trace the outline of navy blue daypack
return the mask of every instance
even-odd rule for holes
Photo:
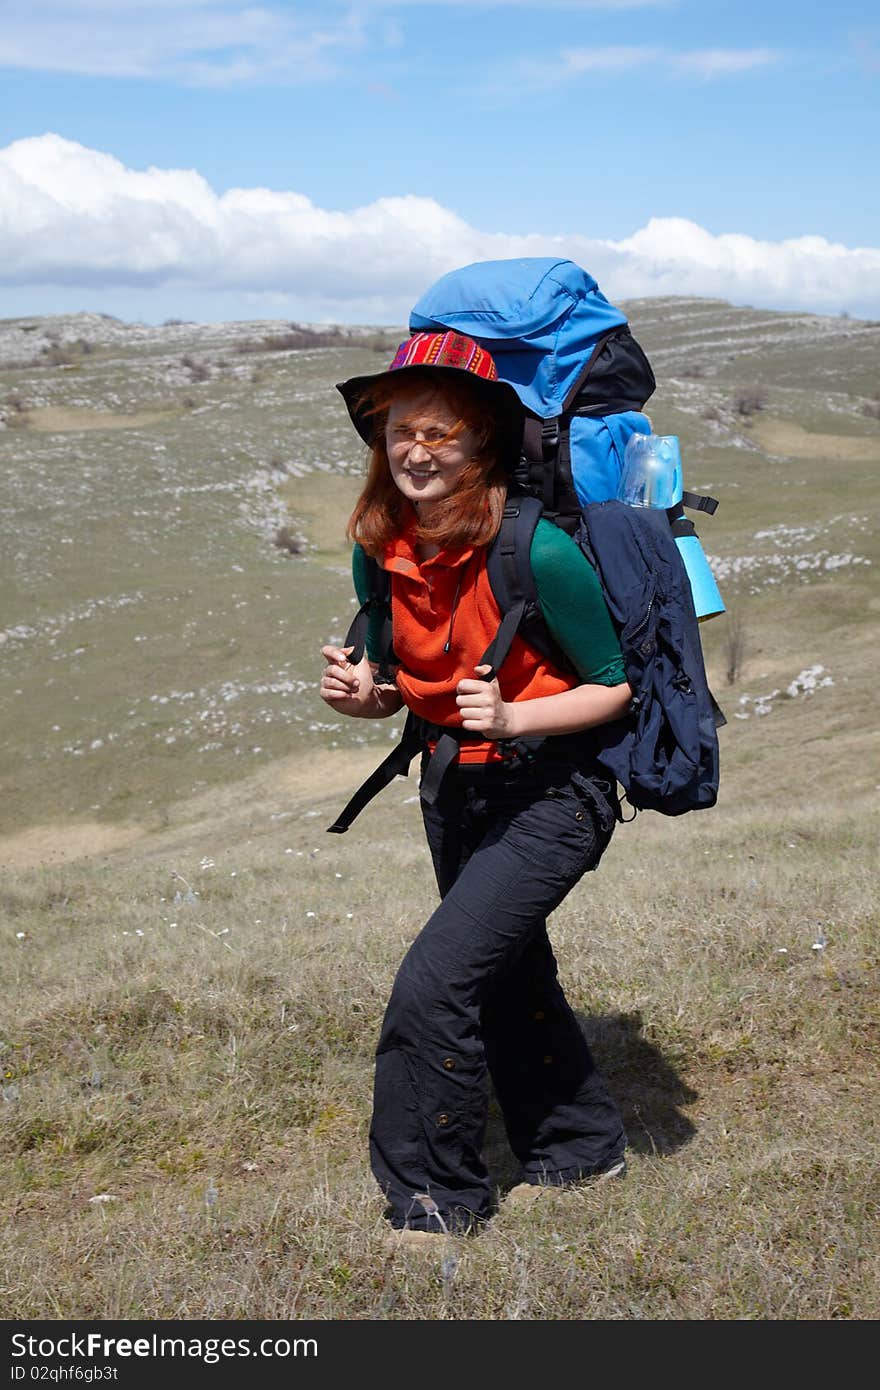
[[[500,378],[513,384],[528,410],[522,449],[499,532],[486,557],[489,578],[503,621],[481,662],[498,672],[517,633],[556,663],[571,669],[543,622],[530,564],[531,540],[539,518],[545,516],[572,535],[596,568],[622,647],[626,677],[634,693],[628,717],[589,732],[601,767],[621,785],[631,806],[673,816],[716,804],[719,779],[718,726],[726,722],[708,688],[694,603],[676,535],[695,535],[680,506],[667,511],[628,506],[615,500],[626,444],[633,433],[651,433],[651,424],[640,411],[656,387],[653,373],[623,314],[602,295],[594,279],[570,260],[528,259],[477,263],[442,277],[419,299],[410,317],[411,332],[453,329],[473,338],[492,353]],[[425,730],[410,715],[400,744],[355,795],[330,830],[343,832],[370,798],[396,775],[403,775],[424,741]],[[383,612],[388,648],[383,667],[392,656],[388,575],[371,561],[371,591],[345,638],[353,663],[361,659],[370,612]],[[442,734],[421,785],[421,795],[431,801],[457,751],[454,730]],[[505,754],[528,759],[542,740],[522,740]],[[685,492],[683,504],[712,513],[715,500]]]
[[[627,679],[633,692],[629,718],[597,729],[598,761],[623,785],[628,802],[636,809],[652,809],[671,816],[716,804],[720,773],[717,727],[725,721],[708,686],[690,582],[666,516],[654,508],[635,508],[614,500],[586,506],[577,539],[595,565],[621,642]]]
[[[628,802],[636,810],[656,810],[671,817],[716,804],[719,780],[718,726],[725,722],[708,686],[690,584],[665,511],[633,507],[613,499],[584,506],[574,538],[596,569],[621,645],[626,676],[633,693],[628,716],[589,731],[598,763],[623,788]],[[543,620],[529,560],[532,536],[543,511],[537,498],[509,497],[500,529],[487,558],[488,575],[502,615],[518,614],[514,630],[558,665],[569,665],[550,635]],[[502,626],[484,658],[496,671],[501,666],[514,634]]]

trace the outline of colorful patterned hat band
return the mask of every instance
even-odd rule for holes
[[[495,382],[498,378],[497,370],[491,355],[471,338],[451,331],[440,333],[419,332],[400,345],[388,371],[394,371],[402,368],[421,367],[440,367],[451,368],[467,372],[483,380]]]

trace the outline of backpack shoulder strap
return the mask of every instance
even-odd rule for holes
[[[516,495],[507,498],[498,534],[489,549],[487,557],[487,571],[494,596],[503,616],[520,600],[526,604],[537,602],[537,594],[531,569],[530,554],[535,530],[543,510],[541,502],[535,497]]]
[[[543,514],[541,502],[537,498],[525,495],[515,495],[508,498],[498,533],[487,554],[487,572],[492,590],[502,616],[498,632],[483,657],[482,664],[490,664],[495,672],[499,670],[509,652],[513,639],[518,633],[556,664],[567,665],[567,660],[551,637],[541,611],[531,564],[531,551],[536,527]]]
[[[333,823],[327,829],[329,833],[345,833],[355,818],[373,798],[397,776],[406,776],[411,762],[423,745],[423,733],[420,721],[409,711],[400,741],[355,793]]]
[[[353,648],[349,658],[354,666],[363,659],[371,617],[377,612],[381,615],[380,657],[379,664],[381,672],[386,672],[393,659],[393,644],[390,596],[391,592],[390,577],[373,556],[364,555],[369,585],[367,597],[354,616],[343,645]]]
[[[514,636],[518,633],[532,646],[562,670],[572,670],[571,663],[551,634],[544,619],[531,566],[531,553],[536,527],[543,514],[541,501],[525,494],[508,497],[498,535],[489,550],[487,558],[487,571],[493,593],[502,615],[502,623],[495,638],[483,658],[497,672],[507,655]]]

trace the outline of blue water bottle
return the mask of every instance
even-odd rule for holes
[[[685,516],[683,508],[683,480],[679,441],[677,436],[634,433],[627,443],[617,497],[631,506],[660,508],[668,512],[674,536],[689,579],[697,618],[702,621],[725,612],[725,607],[710,567],[692,522]]]

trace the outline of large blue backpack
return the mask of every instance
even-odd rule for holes
[[[522,451],[499,532],[489,551],[486,567],[503,622],[481,662],[498,672],[517,633],[560,665],[568,665],[543,622],[529,559],[534,528],[542,515],[571,533],[596,568],[620,641],[633,697],[628,717],[590,732],[598,762],[623,788],[631,807],[675,815],[716,804],[719,778],[717,727],[725,721],[708,687],[691,588],[676,538],[696,535],[680,505],[667,512],[627,506],[615,500],[627,442],[634,432],[649,434],[652,426],[641,410],[656,387],[649,361],[629,330],[625,315],[602,295],[594,279],[572,262],[545,257],[472,264],[442,277],[417,302],[409,319],[411,332],[453,329],[475,339],[491,352],[501,378],[514,385],[527,410]],[[423,742],[424,730],[410,717],[400,744],[357,793],[330,830],[344,831],[365,803],[397,774],[404,774]],[[374,562],[370,564],[370,593],[346,636],[353,663],[361,658],[369,614],[381,610],[391,656],[389,576]],[[449,730],[440,736],[420,792],[430,802],[458,748]],[[683,504],[712,513],[715,500],[685,492]],[[510,755],[529,758],[534,751],[524,740]]]
[[[648,359],[630,332],[625,315],[605,298],[594,279],[570,260],[528,258],[472,264],[443,276],[422,296],[411,311],[410,332],[454,330],[474,339],[492,353],[500,377],[514,386],[527,410],[522,459],[513,481],[520,490],[541,499],[544,515],[573,534],[579,523],[581,506],[616,497],[626,444],[633,432],[650,433],[650,423],[641,410],[657,386]]]

